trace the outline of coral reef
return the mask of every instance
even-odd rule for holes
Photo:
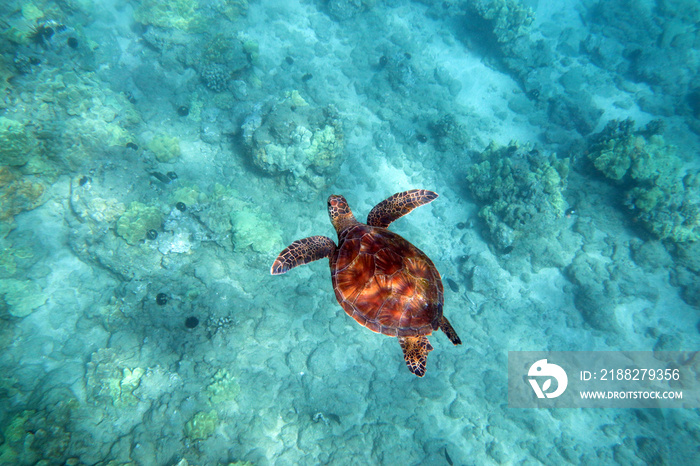
[[[19,451],[24,450],[23,441],[27,431],[26,425],[30,417],[36,413],[32,410],[24,410],[11,418],[4,429],[2,435],[4,441],[0,447],[0,464],[14,464],[18,462]]]
[[[223,34],[216,34],[204,47],[200,58],[199,75],[201,80],[207,88],[215,92],[223,92],[229,88],[229,81],[240,77],[251,65],[257,59],[258,47],[257,42]]]
[[[162,222],[162,215],[157,207],[149,206],[134,200],[129,206],[122,216],[118,220],[116,226],[116,233],[131,245],[135,245],[146,238],[146,233],[152,229],[160,229]]]
[[[474,196],[482,205],[478,215],[485,221],[493,242],[498,249],[508,248],[518,236],[527,232],[540,235],[550,230],[555,220],[564,214],[565,204],[563,196],[569,169],[569,159],[558,159],[555,154],[547,156],[528,146],[520,146],[514,142],[503,148],[492,142],[480,155],[476,163],[468,169],[467,176],[468,186]]]
[[[0,163],[4,165],[17,166],[21,166],[27,163],[29,159],[38,153],[40,149],[39,143],[34,135],[31,134],[22,123],[4,117],[0,117]]]
[[[682,159],[678,156],[676,147],[666,144],[662,136],[657,133],[661,130],[654,121],[639,131],[634,130],[634,122],[628,119],[624,121],[612,120],[606,125],[605,129],[592,137],[588,150],[588,156],[597,170],[623,190],[626,208],[633,220],[644,226],[654,237],[676,243],[697,241],[700,237],[700,176],[696,174],[684,174]]]
[[[228,89],[228,83],[230,76],[224,65],[214,63],[212,64],[208,64],[203,67],[200,72],[200,76],[201,80],[207,88],[215,92],[222,92]]]
[[[173,255],[188,253],[214,242],[227,251],[231,251],[237,246],[246,249],[244,245],[232,241],[233,234],[232,213],[241,210],[257,215],[257,210],[250,210],[235,190],[216,184],[210,193],[203,193],[195,186],[179,181],[176,189],[167,193],[167,199],[147,205],[137,201],[126,207],[116,199],[102,197],[111,187],[96,179],[87,181],[85,177],[75,177],[71,184],[71,207],[79,221],[70,240],[73,251],[87,261],[93,261],[125,279],[151,279],[163,271],[164,260],[173,268],[173,262],[180,263]],[[263,223],[259,225],[254,218],[239,222],[238,239],[257,248],[269,246],[267,239],[272,237],[273,250],[281,245],[279,234],[263,232],[264,227],[274,231],[269,218],[262,215]],[[184,204],[184,210],[177,208],[180,203]],[[11,258],[8,258],[8,267],[12,267]],[[251,235],[259,235],[258,241]]]
[[[518,57],[530,41],[530,27],[534,21],[534,11],[519,0],[450,0],[439,2],[434,2],[427,0],[420,0],[430,7],[428,14],[436,19],[447,15],[464,17],[463,21],[466,25],[470,39],[490,49],[497,50],[505,57]]]
[[[527,34],[529,27],[534,20],[534,13],[531,8],[524,6],[517,0],[474,0],[467,2],[466,8],[475,11],[482,19],[488,22],[490,29],[498,43],[505,43],[510,42],[519,37]]]
[[[198,9],[198,2],[194,0],[143,0],[134,13],[134,19],[138,22],[147,25],[151,25],[166,28],[174,28],[186,31],[193,30],[200,26],[202,19]]]
[[[110,405],[123,407],[136,405],[140,401],[133,393],[139,386],[145,370],[139,367],[130,368],[120,359],[116,350],[112,348],[103,348],[92,354],[87,366],[87,393],[88,399],[95,403],[104,403]]]
[[[207,386],[206,392],[211,402],[215,404],[231,401],[234,401],[240,392],[240,387],[239,385],[227,369],[219,369],[212,378],[212,383]]]
[[[135,277],[139,278],[151,274],[160,264],[163,255],[155,248],[156,242],[147,239],[148,230],[160,231],[162,219],[161,211],[153,206],[146,206],[140,202],[132,203],[128,208],[116,198],[102,197],[113,188],[102,181],[79,175],[71,181],[71,190],[70,205],[79,222],[71,238],[71,246],[74,252],[87,261],[94,261],[118,275],[131,278]]]
[[[376,0],[328,0],[326,7],[330,16],[339,21],[345,20],[349,19],[362,12],[365,11],[373,6]]]
[[[0,227],[0,237],[5,237],[12,227],[13,217],[21,212],[33,209],[42,204],[45,200],[43,194],[45,189],[43,184],[35,180],[35,178],[30,176],[23,176],[19,174],[14,170],[5,166],[0,166],[0,220],[2,224]]]
[[[249,6],[248,0],[223,0],[223,1],[215,3],[214,8],[221,14],[231,21],[234,21],[247,14]]]
[[[80,179],[83,177],[79,177],[71,184],[71,209],[78,217],[83,222],[87,221],[96,229],[102,229],[105,224],[111,224],[124,214],[126,208],[124,204],[114,198],[104,198],[94,195],[88,187],[80,186]]]
[[[287,185],[300,191],[315,192],[323,189],[334,181],[343,156],[344,144],[344,136],[340,119],[334,107],[319,108],[308,104],[297,91],[293,91],[277,102],[258,107],[258,111],[248,117],[243,126],[243,137],[250,151],[255,165],[270,175],[283,176]]]
[[[188,230],[196,242],[209,241],[215,241],[219,246],[229,250],[233,248],[235,243],[231,241],[232,231],[231,214],[242,207],[242,202],[238,193],[234,190],[217,183],[215,183],[210,194],[201,193],[196,186],[182,186],[173,192],[170,197],[170,204],[175,206],[177,202],[184,202],[193,217],[173,214],[163,223],[166,230],[177,233]],[[161,252],[165,253],[164,248],[160,247]]]
[[[36,282],[28,280],[6,279],[0,282],[0,310],[6,310],[10,316],[21,318],[25,317],[44,304],[48,298],[47,294],[43,292],[41,288]]]
[[[444,152],[455,151],[463,149],[466,145],[467,141],[467,136],[465,130],[458,122],[453,114],[445,114],[429,126],[436,141],[436,148]]]
[[[8,421],[2,432],[2,438],[3,442],[0,446],[0,464],[6,465],[15,464],[78,464],[77,458],[68,458],[67,454],[71,439],[71,433],[65,427],[69,421],[71,411],[75,409],[77,404],[76,400],[68,395],[67,399],[41,410],[24,410],[13,415]]]
[[[233,74],[239,73],[250,65],[249,57],[246,45],[239,38],[220,33],[215,35],[204,47],[202,54],[202,60],[206,63],[225,65],[227,66],[227,71]]]
[[[23,45],[44,45],[47,38],[46,30],[42,30],[43,24],[42,20],[52,13],[52,6],[44,2],[40,2],[40,7],[33,2],[22,2],[15,5],[15,12],[19,11],[20,16],[14,16],[13,20],[4,24],[7,28],[2,31],[2,36],[14,44]],[[48,34],[49,40],[53,34]],[[52,27],[52,33],[55,32]]]
[[[164,163],[171,162],[176,159],[181,155],[180,142],[178,138],[162,133],[154,136],[148,144],[148,149],[152,151],[158,161]]]
[[[193,440],[205,440],[214,433],[219,423],[219,419],[216,411],[212,410],[208,412],[199,412],[189,421],[185,425],[185,433],[187,437]]]
[[[198,186],[184,185],[173,191],[169,198],[170,204],[175,205],[179,202],[183,203],[187,206],[192,206],[199,203],[205,203],[209,201],[209,197],[200,192]]]
[[[20,272],[24,272],[27,270],[43,256],[42,252],[36,255],[33,249],[37,244],[32,242],[32,237],[27,235],[18,242],[11,242],[7,240],[2,240],[0,252],[0,278],[9,278]]]
[[[26,164],[21,167],[23,173],[40,174],[53,180],[59,174],[76,170],[84,164],[104,155],[106,149],[123,146],[132,139],[128,129],[141,121],[140,117],[133,104],[123,95],[111,90],[93,73],[78,69],[67,70],[52,66],[39,67],[34,79],[26,83],[25,91],[16,96],[15,106],[26,110],[21,121],[33,121],[32,129],[29,133],[26,125],[23,130],[26,135],[38,141],[38,147],[31,152],[41,156],[19,158],[18,163],[26,159]],[[15,143],[21,137],[15,135]],[[18,128],[15,122],[10,127]]]

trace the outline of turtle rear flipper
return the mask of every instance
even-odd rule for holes
[[[462,343],[456,332],[448,320],[443,316],[440,320],[439,324],[439,328],[443,331],[454,345],[458,345]]]
[[[434,349],[425,335],[419,335],[421,336],[407,337],[399,337],[399,342],[403,351],[405,360],[409,370],[417,376],[422,377],[425,375],[428,353]]]
[[[367,219],[367,224],[371,226],[387,228],[392,222],[407,214],[417,207],[429,203],[438,197],[437,193],[426,190],[416,189],[395,194],[376,205],[370,212]]]
[[[280,253],[272,265],[270,272],[273,275],[282,274],[297,266],[301,265],[327,257],[335,251],[336,246],[333,240],[324,236],[313,236],[295,241]]]

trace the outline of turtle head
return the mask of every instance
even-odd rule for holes
[[[357,221],[353,215],[351,210],[345,198],[340,195],[331,195],[328,199],[328,211],[330,219],[338,234],[339,234],[349,226],[357,223]]]

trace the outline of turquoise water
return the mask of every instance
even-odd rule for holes
[[[0,243],[0,464],[405,464],[692,464],[700,434],[697,409],[509,409],[506,377],[508,351],[698,350],[700,293],[700,109],[699,8],[694,1],[634,2],[475,0],[431,1],[331,1],[209,0],[72,2],[6,0],[0,7]],[[445,280],[445,313],[464,343],[454,347],[441,331],[434,334],[425,378],[408,372],[397,340],[358,326],[337,304],[325,259],[274,277],[268,271],[277,254],[294,240],[317,234],[337,239],[325,208],[329,194],[343,194],[361,222],[375,204],[395,193],[415,188],[430,189],[441,196],[390,225],[431,258]],[[683,388],[697,391],[697,380]]]

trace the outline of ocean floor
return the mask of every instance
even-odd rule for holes
[[[0,8],[0,244],[0,464],[124,465],[311,464],[463,465],[476,464],[688,464],[697,463],[700,423],[697,409],[517,409],[508,407],[508,351],[700,351],[700,8],[695,1],[407,0],[187,0],[5,1]],[[421,379],[408,372],[397,340],[360,327],[337,303],[325,259],[273,277],[269,266],[291,241],[317,234],[337,238],[325,206],[329,194],[343,194],[359,221],[390,194],[418,188],[436,191],[440,197],[390,225],[432,259],[445,281],[444,311],[464,343],[456,347],[439,331],[432,335],[426,375]],[[700,358],[687,358],[695,374],[700,374]],[[684,388],[699,391],[700,375]]]

